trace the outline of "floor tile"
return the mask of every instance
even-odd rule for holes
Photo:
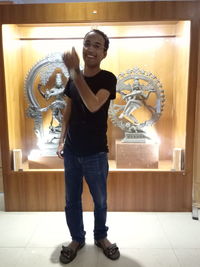
[[[20,258],[20,259],[17,264],[21,267],[31,267],[40,266],[44,267],[55,266],[59,266],[63,265],[59,262],[59,258],[61,247],[62,246],[59,246],[55,248],[26,248]],[[80,251],[78,251],[76,258],[70,263],[66,265],[69,267],[73,266],[80,267],[87,267],[91,266],[93,267],[97,266],[98,252],[97,250],[96,252],[94,247],[88,246],[83,247]]]
[[[117,267],[178,267],[180,266],[178,261],[172,249],[121,249],[121,256],[119,260],[115,261],[114,266]],[[100,267],[104,266],[109,267],[113,266],[113,261],[110,260],[105,257],[103,253],[99,256],[98,265],[96,266]]]
[[[52,248],[26,248],[21,256],[17,266],[24,267],[43,266],[41,267],[54,266],[56,265],[56,262],[58,266],[59,265],[58,260],[58,254],[56,257],[55,253],[53,257],[52,254]]]
[[[108,216],[107,225],[109,226],[108,237],[111,242],[116,242],[120,249],[121,255],[120,259],[114,262],[106,258],[101,249],[94,245],[93,231],[94,225],[94,216],[93,212],[84,212],[83,215],[86,234],[86,246],[79,251],[77,257],[67,266],[86,267],[164,267],[200,267],[200,221],[193,220],[191,212],[181,213],[125,212],[108,212]],[[33,267],[62,266],[59,261],[60,251],[63,245],[67,245],[71,239],[67,226],[64,212],[6,212],[0,209],[0,267]],[[3,207],[2,198],[2,194],[0,194],[0,208]]]
[[[24,249],[22,248],[0,248],[0,267],[17,267],[19,266],[18,263],[22,254],[23,254]]]
[[[200,265],[200,249],[175,249],[174,251],[181,265],[181,267],[199,267]]]
[[[30,239],[27,245],[27,247],[54,247],[61,243],[71,240],[67,226],[64,212],[45,212],[47,213],[42,213],[40,218],[40,222],[36,227],[34,231],[34,233]]]
[[[189,213],[158,213],[157,215],[163,228],[163,230],[172,247],[175,248],[200,248],[200,221],[198,220],[193,220],[192,218],[192,214],[188,212]]]
[[[117,242],[120,248],[171,248],[170,244],[166,237],[164,233],[161,225],[157,217],[154,213],[120,213],[108,213],[108,224],[110,228],[109,233],[109,238],[115,242]]]
[[[32,236],[35,229],[40,222],[40,218],[41,214],[39,213],[14,213],[7,212],[3,213],[0,213],[0,233],[1,238],[0,239],[0,247],[25,247]]]

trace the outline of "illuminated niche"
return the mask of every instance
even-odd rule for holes
[[[5,71],[9,136],[9,142],[11,150],[18,149],[22,150],[23,169],[28,169],[63,168],[63,163],[54,156],[44,159],[41,155],[37,155],[38,143],[37,137],[34,132],[34,121],[26,116],[27,105],[27,101],[24,95],[24,81],[29,70],[40,60],[53,53],[62,53],[74,46],[82,59],[82,44],[84,35],[93,28],[97,28],[105,32],[110,37],[110,45],[107,56],[102,63],[102,68],[112,71],[117,77],[121,73],[136,66],[141,69],[147,70],[156,75],[162,83],[166,97],[165,106],[161,117],[152,127],[151,131],[155,133],[159,140],[158,166],[153,170],[170,170],[174,169],[179,170],[184,169],[183,161],[184,157],[186,129],[186,110],[188,90],[187,86],[188,82],[188,77],[190,33],[190,21],[169,21],[161,22],[156,22],[107,23],[89,24],[66,24],[62,25],[56,24],[47,25],[39,24],[3,25],[3,47]],[[108,123],[108,137],[110,170],[117,170],[116,163],[116,142],[124,138],[124,134],[120,127],[115,127],[109,118]],[[50,112],[44,120],[43,128],[48,130],[52,114]],[[50,78],[49,88],[54,86],[57,70]],[[134,151],[132,148],[125,161],[130,161],[130,155],[134,155]],[[32,159],[28,160],[32,150],[36,151]],[[63,81],[67,82],[67,76]],[[136,169],[134,166],[129,169]],[[81,58],[81,66],[83,62]]]

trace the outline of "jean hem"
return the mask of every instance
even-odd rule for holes
[[[75,241],[81,244],[84,243],[85,243],[85,239],[78,239],[72,238],[72,241]]]
[[[106,238],[108,236],[106,235],[96,238],[94,237],[95,242],[96,241],[99,241]]]

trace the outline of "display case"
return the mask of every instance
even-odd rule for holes
[[[109,157],[111,170],[124,169],[132,169],[184,170],[183,162],[185,149],[188,79],[190,40],[190,21],[179,21],[151,22],[97,23],[95,27],[107,33],[110,39],[110,46],[107,57],[102,64],[102,68],[111,70],[118,78],[116,100],[113,101],[108,122],[108,142],[110,150]],[[71,50],[72,46],[76,47],[78,54],[82,59],[82,45],[84,34],[91,30],[94,26],[88,24],[31,25],[26,24],[10,25],[3,25],[2,29],[3,37],[3,48],[5,68],[6,87],[8,98],[7,106],[9,117],[9,123],[13,125],[12,129],[21,135],[17,138],[10,138],[13,143],[13,169],[56,169],[63,168],[63,163],[56,155],[56,144],[59,138],[60,129],[58,129],[58,123],[52,122],[55,118],[54,114],[58,108],[53,106],[59,94],[59,87],[51,96],[49,92],[55,87],[55,76],[60,74],[63,88],[69,76],[60,56],[67,50]],[[163,106],[159,113],[159,119],[152,125],[146,125],[146,135],[152,136],[145,141],[139,139],[124,141],[124,135],[128,129],[118,127],[119,123],[136,126],[131,121],[130,116],[120,120],[121,112],[116,111],[115,106],[121,104],[122,110],[125,105],[126,101],[122,99],[121,92],[126,92],[126,98],[131,91],[126,89],[127,85],[134,87],[137,75],[139,77],[140,87],[144,85],[144,79],[148,79],[146,83],[152,87],[142,90],[138,86],[135,90],[143,93],[145,98],[145,90],[152,90],[152,94],[148,99],[134,100],[136,112],[131,112],[138,124],[150,121],[157,103]],[[16,96],[18,97],[18,105],[14,110],[9,101]],[[17,69],[19,81],[15,81],[16,89],[13,93],[13,78]],[[41,120],[33,114],[36,110],[30,110],[37,106],[40,112]],[[122,90],[118,90],[119,85],[124,78],[128,79],[123,83]],[[20,110],[19,117],[16,121],[16,110]],[[176,155],[177,148],[181,150],[181,155]],[[21,164],[15,160],[15,158],[23,160]],[[159,84],[161,88],[154,88],[153,85]],[[143,107],[139,102],[146,100]],[[158,90],[163,91],[162,96],[158,94]],[[64,107],[64,103],[60,108],[61,113]],[[147,111],[152,114],[145,114],[145,106]],[[22,155],[20,155],[17,149],[21,149]],[[12,58],[16,58],[15,64]],[[38,88],[42,84],[43,89]],[[53,151],[50,151],[50,144]],[[32,96],[33,101],[29,101]],[[181,119],[178,114],[182,114]],[[41,137],[43,131],[44,138]],[[180,162],[175,163],[176,159]],[[13,132],[9,131],[12,136]]]
[[[55,154],[55,149],[59,136],[59,121],[55,122],[54,101],[59,100],[57,96],[47,97],[51,89],[64,87],[68,79],[68,74],[62,65],[61,54],[75,46],[81,59],[84,34],[95,27],[109,35],[110,45],[107,56],[102,62],[101,68],[112,71],[118,78],[116,99],[112,101],[109,112],[108,125],[109,164],[108,197],[109,210],[128,211],[187,211],[191,209],[192,193],[194,118],[195,112],[195,99],[197,88],[198,45],[197,30],[199,5],[196,1],[173,3],[163,2],[91,3],[32,5],[14,5],[1,7],[1,20],[2,44],[1,55],[2,60],[1,85],[2,90],[1,109],[1,119],[4,130],[1,134],[3,157],[6,210],[63,210],[64,201],[63,162]],[[40,112],[40,122],[30,113],[30,93]],[[92,205],[87,187],[84,183],[84,210],[92,210]],[[129,133],[129,128],[146,124],[142,131],[147,138],[138,137],[138,129]],[[53,147],[51,153],[43,153],[42,148]],[[49,137],[50,128],[57,133]],[[41,145],[41,132],[46,139]],[[62,86],[59,87],[58,80],[60,76]],[[138,138],[128,139],[130,135]]]

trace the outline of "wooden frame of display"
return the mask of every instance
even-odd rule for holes
[[[185,152],[186,162],[184,171],[138,170],[112,170],[109,172],[108,187],[108,206],[110,211],[190,211],[192,207],[193,154],[194,146],[195,110],[195,105],[197,89],[198,69],[199,64],[197,55],[199,46],[199,33],[198,28],[200,24],[198,16],[200,11],[200,5],[197,1],[181,2],[135,2],[77,3],[34,5],[4,5],[0,7],[0,21],[1,25],[0,50],[0,86],[1,90],[0,107],[0,118],[3,129],[1,132],[1,146],[4,182],[5,204],[7,211],[52,211],[64,209],[64,188],[63,171],[55,170],[20,171],[16,172],[11,170],[11,150],[20,145],[23,134],[20,129],[13,129],[9,119],[8,108],[8,104],[15,106],[18,113],[22,112],[19,106],[16,106],[17,101],[12,99],[12,93],[9,99],[6,90],[6,85],[3,53],[2,36],[2,24],[23,24],[74,23],[109,22],[170,21],[189,20],[191,23],[191,34],[188,89],[186,124],[186,137]],[[85,210],[92,210],[92,204],[87,187],[84,185],[83,206]],[[19,76],[16,69],[15,77],[11,77],[11,81],[14,85],[15,78],[21,79],[20,83],[23,84],[23,78]]]

